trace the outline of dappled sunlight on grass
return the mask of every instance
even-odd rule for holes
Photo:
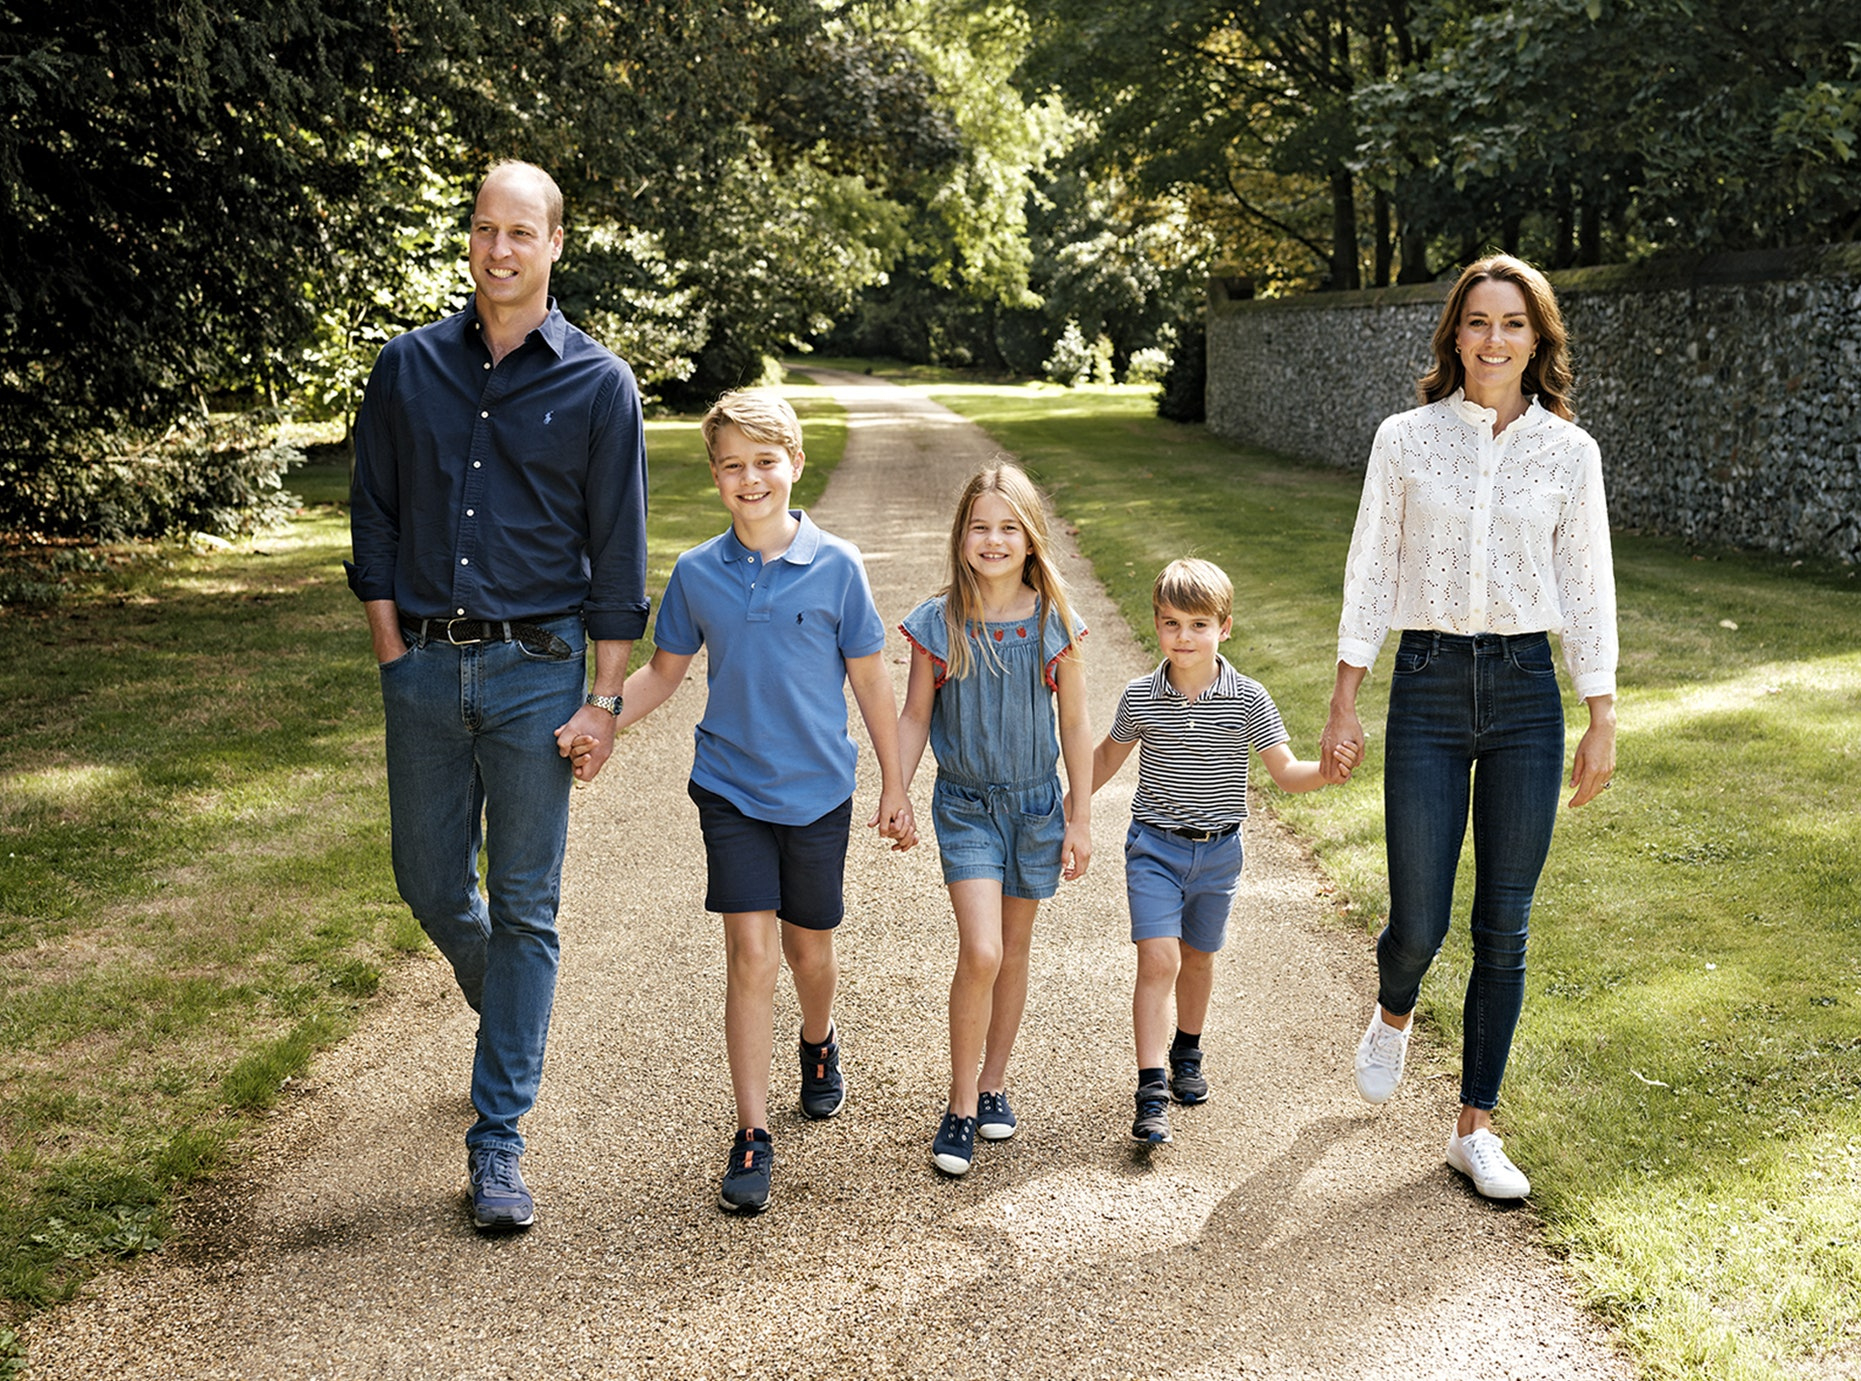
[[[86,808],[106,794],[120,790],[134,775],[133,771],[117,764],[67,763],[37,769],[0,773],[0,827],[13,827],[15,816],[37,817],[66,814]]]

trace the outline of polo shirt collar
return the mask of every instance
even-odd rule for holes
[[[1200,698],[1232,699],[1237,697],[1241,690],[1241,676],[1222,655],[1217,652],[1217,675],[1212,685]],[[1171,683],[1168,676],[1169,661],[1165,659],[1153,673],[1152,684],[1153,695],[1183,701],[1187,700]]]
[[[796,565],[810,565],[820,547],[823,534],[804,510],[790,509],[790,513],[799,521],[799,527],[789,547],[780,559]],[[738,562],[756,554],[753,550],[744,545],[736,533],[733,525],[724,532],[716,551],[724,563]]]
[[[568,323],[558,307],[557,300],[553,295],[548,300],[548,311],[544,320],[531,334],[538,335],[557,358],[562,359],[567,337]],[[479,337],[481,328],[475,296],[468,299],[465,309],[459,315],[461,339],[468,341]]]

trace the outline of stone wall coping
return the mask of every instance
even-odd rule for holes
[[[1861,278],[1861,242],[1836,245],[1759,250],[1700,255],[1663,255],[1632,263],[1550,271],[1545,275],[1560,296],[1590,292],[1616,293],[1687,290],[1710,286],[1818,278]],[[1232,278],[1218,275],[1208,280],[1208,303],[1211,313],[1355,310],[1371,307],[1396,307],[1445,301],[1453,280],[1339,292],[1316,292],[1284,297],[1252,298],[1234,296],[1229,287]]]

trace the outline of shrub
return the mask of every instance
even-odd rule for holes
[[[282,523],[298,504],[282,487],[282,475],[304,459],[301,450],[263,435],[269,420],[237,417],[206,422],[141,445],[125,445],[123,439],[92,431],[55,448],[0,449],[0,530],[57,538],[80,536],[109,541],[197,532],[226,536],[246,535]]]

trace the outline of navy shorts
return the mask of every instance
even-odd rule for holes
[[[707,860],[706,910],[726,914],[774,911],[780,920],[811,931],[836,928],[844,916],[843,882],[852,808],[851,798],[812,822],[800,825],[785,825],[750,818],[724,797],[691,782],[687,792],[698,807]]]

